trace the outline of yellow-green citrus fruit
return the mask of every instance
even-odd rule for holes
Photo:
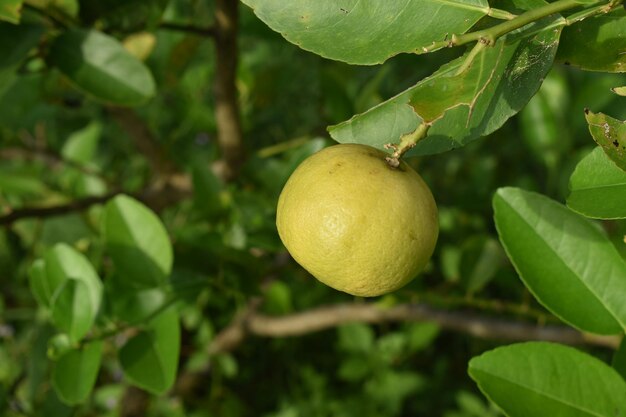
[[[426,265],[433,252],[438,234],[437,207],[428,186],[414,170],[403,162],[395,169],[385,161],[386,153],[368,146],[355,144],[342,144],[326,148],[308,158],[296,169],[287,182],[279,198],[277,210],[277,228],[282,241],[295,260],[320,281],[335,289],[359,296],[377,296],[396,290],[412,280]]]

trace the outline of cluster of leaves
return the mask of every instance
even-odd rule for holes
[[[59,403],[83,403],[77,414],[117,416],[128,383],[155,393],[149,415],[267,416],[442,415],[458,417],[497,416],[501,412],[479,399],[476,389],[463,378],[468,359],[494,345],[442,333],[431,323],[381,327],[355,324],[293,340],[248,340],[237,354],[220,353],[209,357],[207,350],[216,330],[227,326],[236,310],[261,294],[265,314],[284,314],[350,298],[316,284],[292,262],[284,264],[284,253],[273,226],[275,200],[283,183],[300,161],[329,142],[311,136],[330,124],[330,136],[340,142],[359,142],[379,147],[399,140],[423,122],[433,123],[428,135],[408,155],[426,155],[463,147],[459,150],[414,161],[434,191],[441,209],[441,243],[425,278],[379,301],[383,307],[420,297],[445,306],[489,306],[490,297],[522,304],[512,315],[527,320],[524,311],[540,310],[540,320],[562,321],[587,332],[616,335],[624,332],[625,217],[624,124],[600,112],[626,119],[626,108],[608,88],[623,94],[624,77],[553,68],[556,59],[588,71],[624,72],[626,15],[618,8],[592,18],[606,3],[586,1],[568,3],[584,11],[568,15],[551,14],[498,37],[493,46],[458,52],[455,47],[420,56],[395,54],[431,51],[446,45],[451,36],[498,27],[500,17],[512,22],[526,10],[545,7],[543,0],[382,2],[349,0],[339,2],[246,0],[258,17],[289,40],[324,57],[355,64],[379,64],[394,56],[381,67],[358,67],[321,59],[288,45],[243,7],[238,80],[249,159],[237,184],[223,185],[206,166],[217,154],[211,85],[214,66],[209,40],[157,28],[164,21],[182,21],[206,28],[214,13],[204,2],[160,1],[0,0],[0,69],[0,142],[42,153],[60,164],[51,169],[48,159],[10,159],[0,165],[0,205],[15,208],[64,203],[80,197],[102,197],[113,191],[140,192],[150,183],[150,166],[109,114],[112,105],[130,105],[158,136],[159,143],[193,179],[194,197],[163,212],[160,219],[131,197],[118,196],[103,207],[50,219],[19,221],[0,235],[1,304],[0,413],[68,416],[73,410]],[[624,408],[624,374],[626,347],[616,353],[613,368],[585,353],[555,344],[531,343],[500,347],[470,361],[469,372],[483,391],[509,415],[552,415],[590,410],[607,417]],[[195,392],[163,396],[178,376],[210,366],[210,374]],[[528,299],[507,256],[530,291],[551,313]],[[588,106],[588,128],[600,146],[592,151],[582,109]],[[492,226],[491,195],[499,188],[492,202],[501,245]],[[525,188],[565,201],[567,206]]]

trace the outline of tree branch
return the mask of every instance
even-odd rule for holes
[[[215,87],[215,115],[217,127],[217,138],[222,154],[222,159],[216,167],[219,175],[227,179],[234,179],[245,158],[236,85],[236,75],[238,55],[237,41],[238,19],[238,0],[216,0],[215,31],[216,64]]]
[[[593,345],[614,348],[618,346],[620,339],[614,336],[604,336],[582,333],[569,327],[553,325],[542,326],[490,317],[462,311],[451,311],[438,309],[423,303],[399,305],[388,309],[383,309],[370,302],[363,304],[343,304],[322,307],[307,311],[285,316],[274,317],[256,313],[254,305],[237,315],[233,322],[216,336],[209,348],[211,354],[234,350],[249,336],[274,337],[293,337],[315,332],[352,322],[359,322],[376,324],[387,322],[422,321],[437,323],[443,329],[468,334],[474,337],[486,339],[508,341],[520,341],[539,340],[557,342],[570,345]]]
[[[211,27],[201,27],[192,25],[188,25],[166,22],[162,22],[158,27],[162,29],[183,32],[197,35],[207,37],[216,37],[215,28]]]

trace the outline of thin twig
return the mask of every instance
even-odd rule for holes
[[[216,35],[214,27],[202,27],[191,25],[187,25],[169,22],[164,22],[159,25],[160,30],[161,29],[183,32],[197,35],[205,37],[215,37]]]

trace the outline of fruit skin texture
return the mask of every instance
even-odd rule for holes
[[[414,170],[403,162],[396,168],[391,168],[385,160],[386,153],[368,146],[356,144],[342,144],[326,148],[306,159],[293,173],[284,187],[278,201],[277,214],[277,228],[282,241],[295,260],[320,281],[335,289],[354,295],[367,297],[380,295],[399,289],[415,277],[426,265],[434,250],[438,234],[437,207],[428,186]]]

